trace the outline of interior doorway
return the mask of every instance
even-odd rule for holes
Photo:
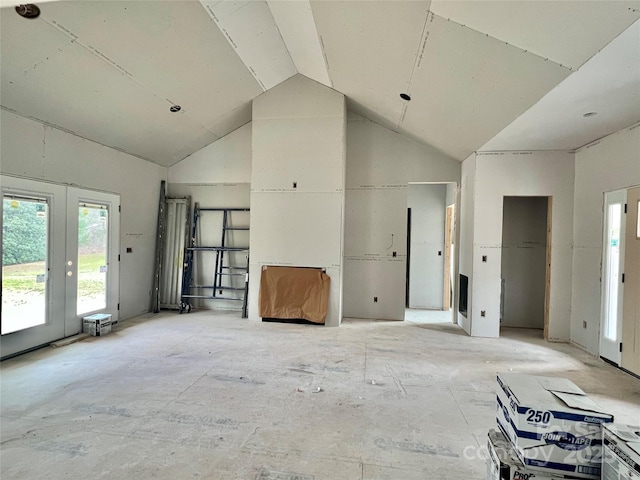
[[[409,183],[407,198],[407,248],[405,303],[406,309],[405,320],[430,322],[437,320],[453,321],[452,310],[454,296],[455,244],[455,205],[457,192],[456,183]],[[446,312],[434,316],[431,312]]]
[[[500,321],[502,327],[511,327],[535,329],[540,330],[541,337],[545,335],[548,312],[547,306],[550,264],[550,224],[550,197],[504,197],[501,260],[501,288]]]

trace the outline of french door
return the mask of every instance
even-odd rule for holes
[[[601,283],[602,287],[600,349],[600,355],[619,366],[621,359],[620,346],[622,335],[624,251],[625,229],[626,225],[624,210],[626,199],[626,190],[605,193],[604,204],[604,223],[602,272]]]
[[[2,316],[0,322],[1,336],[0,344],[2,358],[81,332],[82,317],[94,313],[111,313],[114,321],[118,319],[119,281],[119,196],[117,195],[10,177],[2,176],[2,277]]]

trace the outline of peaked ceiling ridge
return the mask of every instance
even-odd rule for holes
[[[311,6],[310,0],[306,0],[309,4],[310,10],[313,21],[315,28],[316,36],[321,53],[324,64],[324,66],[329,83],[328,87],[333,88],[334,83],[331,77],[330,72],[328,60],[325,48],[323,39],[318,31],[316,22],[315,15]]]
[[[240,2],[228,2],[217,0],[199,0],[200,4],[232,48],[235,53],[251,74],[260,87],[264,91],[281,82],[284,77],[289,78],[297,73],[297,68],[283,38],[276,21],[266,0],[255,1],[247,0]],[[230,4],[232,9],[224,11]],[[251,36],[245,36],[248,30]],[[240,16],[241,22],[237,21]]]

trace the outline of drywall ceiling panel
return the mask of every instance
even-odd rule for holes
[[[117,1],[96,2],[57,2],[46,4],[42,9],[42,18],[77,37],[76,41],[101,58],[116,70],[123,73],[132,81],[140,84],[166,102],[167,110],[170,103],[176,103],[190,111],[190,117],[208,128],[222,119],[223,115],[239,107],[261,92],[261,88],[199,2],[163,1],[143,2]],[[150,120],[156,113],[148,112]]]
[[[639,0],[627,1],[516,1],[511,0],[493,1],[461,1],[433,0],[431,10],[438,15],[551,60],[557,63],[576,69],[640,17],[640,4]]]
[[[292,1],[288,0],[268,0],[267,2],[285,44],[298,72],[327,86],[332,87],[328,74],[313,14],[309,0]]]
[[[427,41],[422,60],[416,69],[411,86],[412,97],[401,125],[401,129],[461,161],[491,138],[571,73],[569,69],[440,17],[431,13],[427,25]]]
[[[18,16],[14,8],[0,10],[1,55],[0,59],[3,72],[27,71],[35,68],[42,63],[50,60],[60,53],[63,49],[71,44],[72,40],[69,36],[40,19],[26,20]],[[33,42],[37,42],[36,49]],[[32,41],[24,41],[29,38]]]
[[[318,31],[327,61],[328,71],[334,87],[354,101],[356,105],[364,105],[370,111],[396,125],[400,118],[404,103],[398,94],[407,91],[421,40],[430,2],[426,1],[404,1],[400,2],[382,1],[346,1],[336,2],[312,1],[311,4]]]
[[[278,84],[297,73],[295,66],[283,41],[275,21],[265,0],[259,0],[239,2],[200,0],[202,4],[218,26],[247,68],[260,84],[263,90],[267,90]]]
[[[198,145],[203,146],[219,138],[190,119],[187,110],[175,114],[168,112],[167,103],[121,73],[80,45],[74,42],[57,55],[54,60],[42,63],[25,74],[20,70],[3,72],[1,79],[3,105],[23,116],[54,125],[78,135],[164,165],[169,165],[183,158]]]
[[[566,79],[481,148],[482,151],[501,150],[569,150],[577,148],[640,121],[640,20],[636,22],[621,34],[588,62]],[[597,112],[595,116],[583,117],[588,112]]]

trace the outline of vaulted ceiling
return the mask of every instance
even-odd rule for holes
[[[251,120],[252,99],[298,72],[346,95],[348,108],[378,123],[460,160],[478,149],[573,149],[640,120],[640,0],[628,1],[323,1],[310,0],[198,1],[45,1],[38,4],[42,14],[36,19],[24,19],[15,12],[15,1],[3,0],[0,11],[1,69],[0,103],[4,109],[168,167]],[[585,119],[582,114],[593,111],[599,114]],[[411,101],[400,99],[400,92],[410,95]],[[180,112],[169,112],[173,105],[181,105]]]

